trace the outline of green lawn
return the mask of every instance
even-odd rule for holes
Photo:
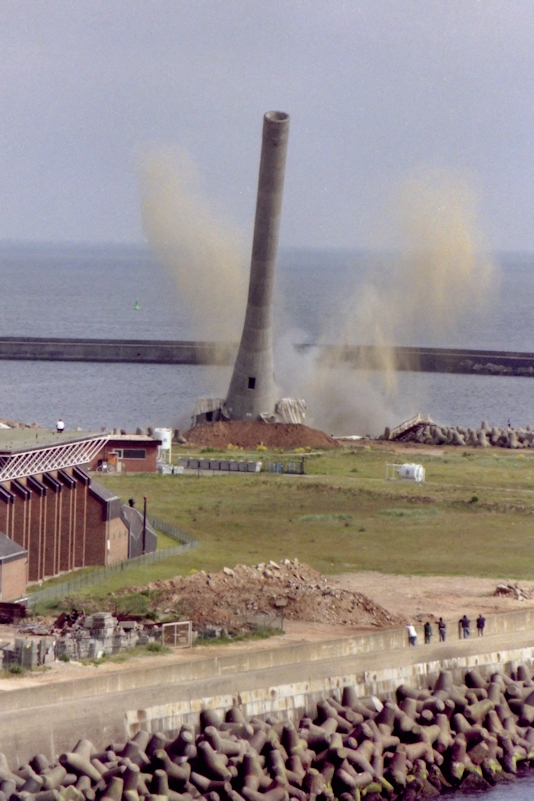
[[[209,571],[238,564],[297,557],[325,573],[371,570],[405,574],[468,575],[534,580],[534,454],[530,451],[513,454],[509,451],[449,449],[442,456],[393,453],[381,447],[370,446],[306,456],[306,475],[238,474],[163,476],[154,474],[104,475],[98,479],[124,499],[148,497],[148,512],[197,538],[199,548],[152,565],[129,570],[108,579],[104,585],[95,585],[86,591],[96,596],[116,589],[202,569]],[[416,461],[425,465],[427,482],[423,485],[385,480],[386,462]],[[262,454],[263,459],[288,460],[288,455]],[[160,536],[159,548],[173,543]]]

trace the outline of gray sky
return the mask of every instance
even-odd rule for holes
[[[142,242],[135,158],[147,148],[175,146],[188,151],[204,176],[206,193],[251,235],[263,112],[275,108],[292,114],[282,234],[283,245],[357,247],[388,243],[387,211],[398,183],[423,167],[452,169],[476,189],[485,238],[491,248],[534,250],[534,3],[530,0],[138,0],[0,0],[0,239]]]

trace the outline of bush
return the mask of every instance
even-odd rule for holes
[[[161,643],[157,642],[149,642],[146,647],[148,652],[159,653],[163,650],[163,647]]]
[[[70,657],[68,653],[65,652],[63,653],[58,656],[59,661],[66,662],[70,662]]]
[[[7,672],[14,675],[19,675],[24,674],[25,670],[24,669],[20,664],[14,663],[7,666]]]

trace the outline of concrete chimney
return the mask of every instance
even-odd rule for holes
[[[289,115],[283,112],[272,111],[264,115],[262,144],[247,308],[242,336],[226,400],[226,407],[233,420],[257,420],[261,413],[273,413],[275,401],[273,342],[273,295],[280,222],[289,125]]]

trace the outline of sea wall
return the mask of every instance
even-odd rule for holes
[[[464,670],[475,665],[494,671],[521,661],[530,664],[534,659],[534,649],[530,647],[530,632],[534,623],[534,610],[527,609],[487,617],[486,638],[469,642],[469,654],[465,653],[465,644],[458,641],[455,620],[449,621],[449,638],[446,644],[409,649],[405,629],[392,629],[325,641],[300,643],[254,650],[238,650],[215,656],[200,652],[147,667],[127,667],[117,672],[95,672],[94,676],[53,683],[48,682],[0,693],[0,749],[12,764],[22,763],[38,752],[51,757],[70,747],[80,737],[87,737],[99,747],[127,738],[130,732],[140,729],[152,730],[161,727],[174,731],[181,720],[194,721],[203,705],[213,705],[221,709],[232,705],[233,700],[262,715],[278,712],[294,716],[316,703],[317,699],[352,684],[360,695],[392,693],[399,682],[421,686],[437,673],[440,665],[452,670]],[[500,651],[492,647],[491,635],[499,636]]]

